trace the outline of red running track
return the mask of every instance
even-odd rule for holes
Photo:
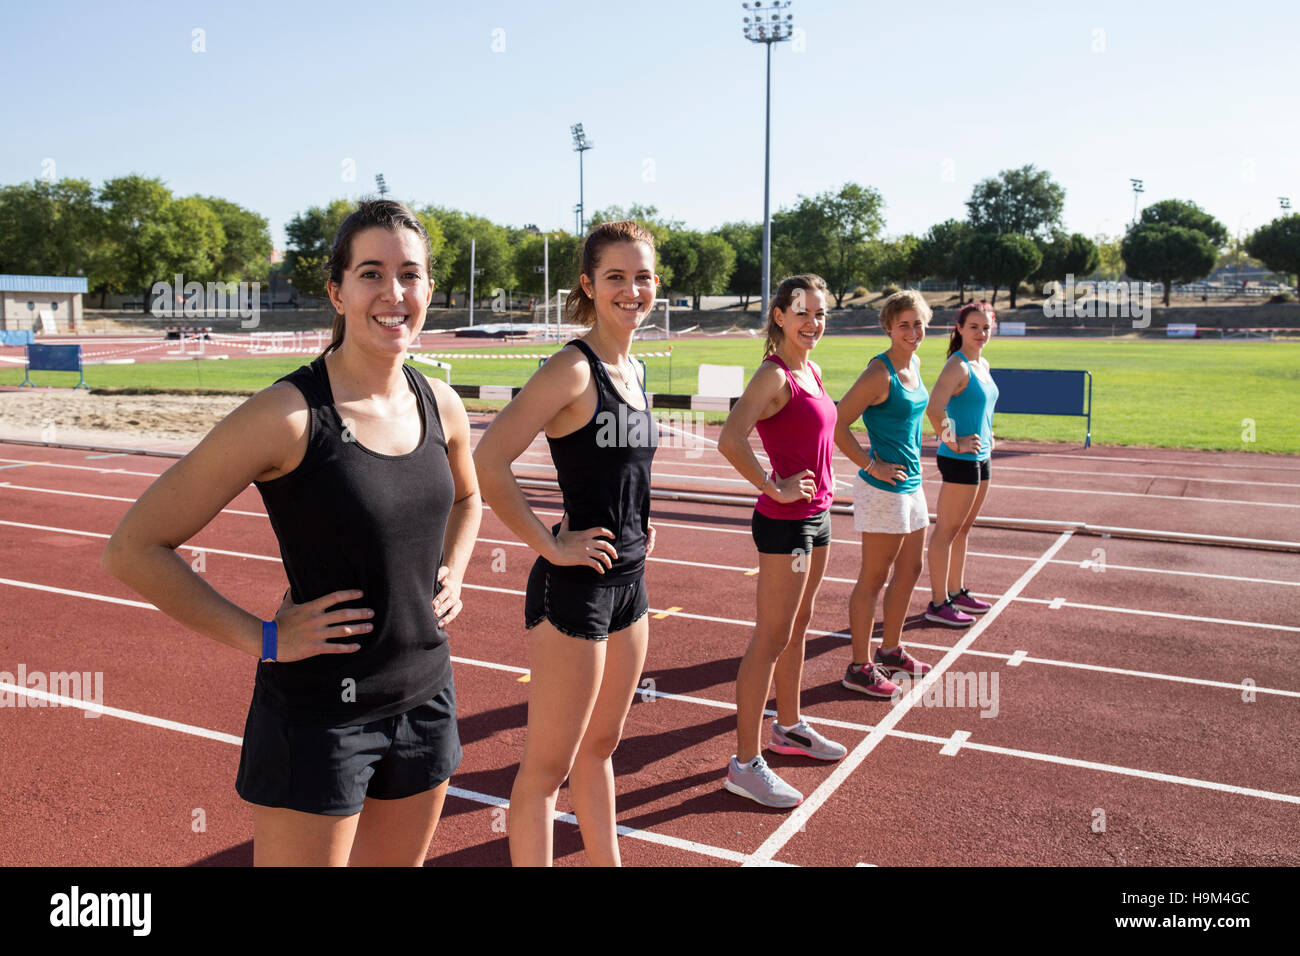
[[[725,762],[734,749],[734,676],[752,628],[755,560],[745,507],[655,500],[658,546],[646,573],[654,616],[643,684],[615,759],[623,855],[628,865],[1081,864],[1296,865],[1300,686],[1294,661],[1300,555],[978,527],[971,536],[970,578],[997,608],[976,630],[950,631],[923,622],[924,591],[916,591],[904,639],[917,655],[941,668],[937,693],[895,703],[864,699],[838,685],[848,659],[847,602],[860,557],[850,517],[836,514],[831,559],[808,636],[804,715],[852,751],[834,766],[771,754],[772,765],[809,798],[793,813],[766,810],[721,789]],[[0,715],[8,772],[1,783],[0,863],[14,865],[245,864],[251,862],[251,813],[232,789],[255,663],[170,621],[97,567],[103,543],[129,505],[171,460],[0,443],[0,591],[7,611],[0,635],[0,671],[103,673],[103,695],[79,694],[115,711],[95,718],[75,706],[29,707],[30,698],[11,692]],[[999,445],[987,514],[1300,541],[1300,462],[1293,458]],[[487,511],[452,640],[465,756],[429,857],[435,864],[508,864],[503,811],[523,741],[527,694],[521,596],[533,556]],[[257,614],[269,614],[285,586],[277,548],[257,495],[250,488],[181,552],[202,549],[201,572],[214,587]],[[748,495],[716,453],[663,448],[656,462],[656,483]],[[558,864],[586,862],[572,819],[555,824]],[[546,475],[545,453],[521,459],[520,473]],[[530,494],[538,510],[557,510],[553,492]]]

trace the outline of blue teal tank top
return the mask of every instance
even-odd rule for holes
[[[906,466],[906,478],[893,485],[870,476],[864,469],[859,472],[864,481],[881,490],[898,493],[908,493],[921,487],[921,454],[922,420],[929,396],[928,390],[918,377],[918,386],[915,390],[903,387],[886,352],[875,356],[884,362],[890,373],[890,387],[888,396],[884,402],[867,408],[862,415],[862,420],[867,429],[872,452],[877,459]],[[915,356],[912,360],[914,367],[920,365]]]
[[[956,352],[968,368],[968,384],[962,392],[951,397],[946,408],[946,417],[952,420],[954,435],[959,436],[978,434],[981,441],[981,453],[959,453],[941,441],[936,454],[955,459],[977,461],[987,460],[991,457],[992,437],[992,422],[999,391],[991,376],[987,383],[976,375],[977,368],[960,352]]]

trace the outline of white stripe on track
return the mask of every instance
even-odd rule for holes
[[[960,641],[949,650],[921,681],[915,683],[868,735],[837,765],[835,769],[785,820],[752,856],[756,863],[771,860],[799,832],[805,828],[807,820],[819,809],[922,697],[950,666],[957,661],[961,654],[1000,614],[1057,552],[1069,541],[1074,532],[1064,531],[1056,540],[1019,578],[1002,598],[965,633]]]
[[[1238,620],[1189,615],[1167,612],[1086,604],[1067,601],[1059,598],[1050,600],[1046,599],[1018,597],[1014,600],[1025,603],[1052,605],[1057,601],[1061,601],[1057,608],[1063,607],[1147,616],[1152,616],[1177,620],[1181,620],[1291,632],[1300,632],[1300,627]]]
[[[46,494],[60,495],[101,500],[135,503],[139,496],[135,498],[95,494],[89,493],[18,485],[7,482],[0,482],[0,488],[6,488],[12,490]],[[255,512],[226,508],[218,513],[267,518],[266,512]]]
[[[88,711],[187,734],[238,745],[242,744],[242,738],[221,732],[179,722],[63,696],[0,681],[0,691],[21,694],[31,697],[57,703],[63,706],[79,708]]]

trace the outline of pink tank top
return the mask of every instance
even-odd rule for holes
[[[835,403],[827,393],[817,372],[813,370],[820,394],[814,395],[801,388],[782,359],[775,354],[765,360],[775,362],[784,370],[793,397],[776,415],[758,421],[756,426],[764,449],[777,476],[783,479],[809,468],[815,477],[816,486],[812,501],[801,499],[792,503],[779,502],[763,492],[756,502],[757,511],[767,517],[786,520],[803,520],[826,510],[831,506],[834,494],[832,458],[837,411]]]

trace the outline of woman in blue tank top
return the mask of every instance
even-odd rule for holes
[[[925,527],[930,523],[921,481],[920,452],[923,414],[928,398],[916,356],[932,311],[918,291],[906,290],[890,296],[881,307],[880,322],[890,337],[890,349],[876,356],[839,403],[835,436],[837,446],[860,470],[854,484],[854,526],[862,535],[862,564],[850,601],[852,660],[841,683],[844,687],[873,697],[890,699],[900,688],[889,678],[897,673],[919,678],[929,671],[929,665],[915,660],[901,646],[901,633],[914,586],[920,577]],[[870,649],[877,599],[888,580],[884,603],[884,631],[882,645],[872,657]],[[864,450],[850,428],[860,415],[868,431],[870,451]]]
[[[937,503],[935,524],[927,554],[932,595],[925,619],[956,628],[972,625],[975,615],[987,612],[992,605],[972,595],[963,583],[968,536],[988,494],[991,473],[992,423],[998,390],[982,352],[991,335],[995,317],[992,307],[983,301],[968,303],[959,310],[948,348],[948,358],[932,392],[926,412],[940,440],[937,453],[937,464],[943,481]]]
[[[657,446],[657,427],[629,352],[636,329],[653,308],[658,282],[653,235],[633,221],[597,225],[584,242],[579,282],[566,303],[567,318],[591,330],[555,353],[497,416],[477,446],[474,457],[484,495],[505,525],[539,555],[529,576],[523,615],[529,643],[530,672],[527,737],[512,791],[507,827],[513,865],[551,865],[553,853],[553,818],[558,789],[566,779],[588,857],[593,865],[619,865],[612,758],[639,681],[648,643],[648,598],[644,583],[644,560],[654,547],[654,529],[649,523],[650,464]],[[548,528],[531,509],[510,467],[544,429],[566,507],[560,522]]]
[[[100,563],[180,623],[258,659],[257,683],[245,726],[236,789],[252,807],[255,865],[424,865],[453,771],[461,756],[445,627],[461,612],[459,595],[481,515],[465,408],[452,388],[405,365],[404,358],[419,335],[432,294],[427,231],[414,214],[398,202],[365,201],[341,224],[330,254],[327,290],[337,312],[332,343],[320,358],[256,394],[219,423],[189,454],[153,483],[122,520]],[[262,494],[291,587],[271,620],[263,621],[216,592],[174,549],[212,521],[252,481]]]

